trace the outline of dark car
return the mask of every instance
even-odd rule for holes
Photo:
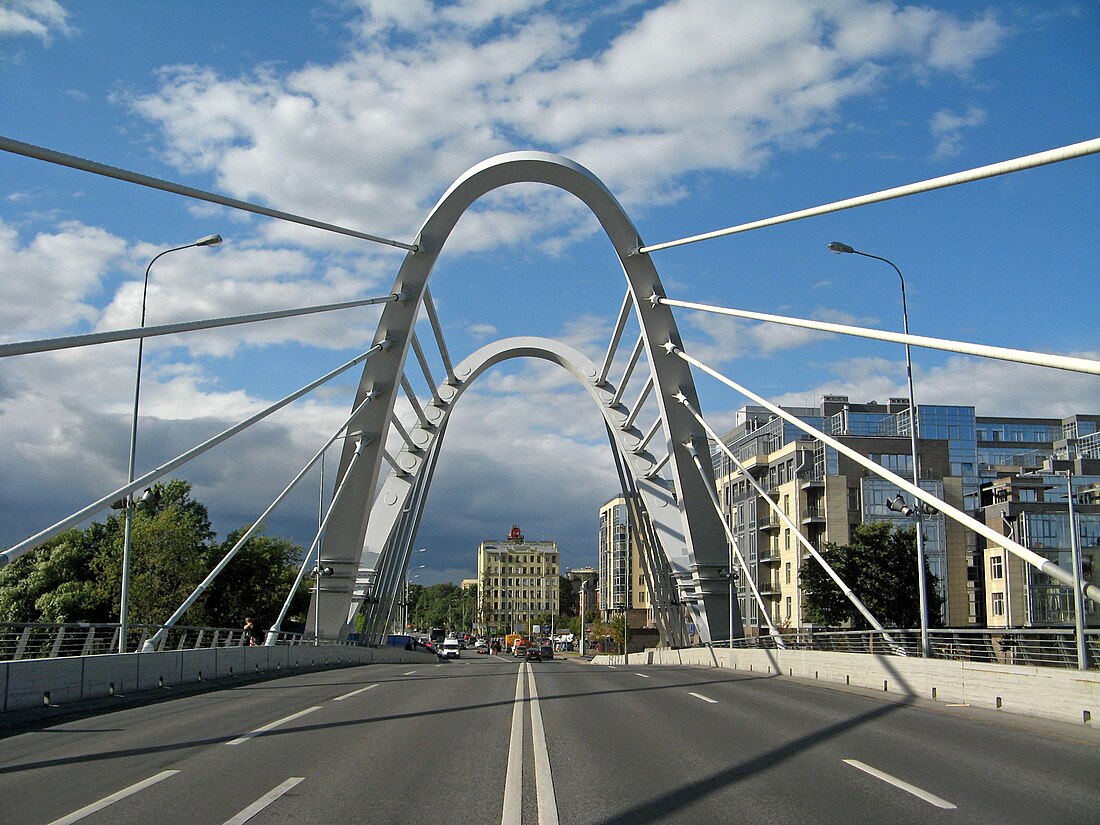
[[[551,660],[554,658],[553,645],[545,644],[539,647],[541,660]]]
[[[526,661],[542,661],[542,651],[540,647],[536,646],[531,646],[526,649],[525,658]]]

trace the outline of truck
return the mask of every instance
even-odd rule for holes
[[[519,644],[525,647],[529,647],[530,643],[523,634],[518,634],[514,633],[506,635],[505,640],[505,649],[515,655],[516,644]]]

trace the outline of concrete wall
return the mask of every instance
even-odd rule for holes
[[[0,662],[0,711],[68,704],[80,701],[205,681],[280,671],[339,667],[371,663],[422,663],[433,655],[394,647],[372,648],[349,646],[279,646],[231,647],[149,653],[114,654]]]
[[[629,665],[654,664],[728,668],[745,672],[788,676],[871,689],[890,693],[982,707],[1084,725],[1100,724],[1100,672],[942,660],[796,650],[683,648],[679,650],[655,649],[628,655]],[[596,656],[595,664],[622,664],[623,656]]]

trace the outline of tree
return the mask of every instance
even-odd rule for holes
[[[185,616],[187,624],[233,627],[242,623],[245,617],[254,617],[257,627],[268,628],[274,623],[296,578],[303,552],[302,546],[281,538],[265,536],[259,530],[244,545]],[[291,622],[304,622],[311,593],[312,581],[306,577],[300,584],[286,617]],[[248,527],[232,531],[223,543],[210,546],[204,561],[204,570],[211,570],[237,542]]]
[[[120,597],[124,515],[112,512],[104,522],[95,522],[84,529],[68,530],[0,570],[0,622],[117,622]],[[189,482],[176,479],[154,485],[156,503],[134,513],[133,522],[129,621],[156,625],[166,620],[190,594],[244,531],[237,531],[222,545],[217,545],[206,506],[193,499]],[[254,536],[186,616],[188,623],[239,627],[246,615],[274,619],[297,572],[302,548],[281,539]],[[303,615],[308,582],[292,607]]]
[[[919,626],[918,576],[916,566],[916,533],[914,528],[895,529],[888,521],[861,524],[852,531],[851,544],[845,545],[827,544],[822,555],[884,627],[909,628]],[[852,628],[865,629],[869,625],[820,565],[812,561],[805,564],[799,574],[808,618],[815,623],[838,627],[850,621]],[[939,625],[942,601],[935,588],[937,578],[928,570],[926,561],[927,599],[930,625]]]

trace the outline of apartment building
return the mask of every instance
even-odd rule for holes
[[[505,541],[484,541],[478,547],[478,626],[482,633],[531,632],[532,625],[559,613],[559,589],[560,559],[557,542],[553,541],[529,541],[525,539],[518,525],[514,525]]]
[[[984,626],[992,604],[985,591],[987,564],[985,548],[976,535],[939,513],[901,513],[888,504],[903,491],[760,406],[747,406],[738,411],[735,428],[722,439],[767,494],[797,525],[798,531],[789,529],[724,453],[716,450],[712,458],[724,513],[772,624],[793,630],[807,626],[798,575],[801,565],[814,562],[802,543],[803,539],[821,550],[826,542],[846,544],[855,525],[872,521],[893,521],[908,527],[920,522],[929,569],[937,577],[945,624],[956,627]],[[1026,455],[1031,461],[1060,454],[1100,457],[1100,416],[1076,415],[1062,419],[979,417],[971,406],[918,405],[920,486],[956,507],[978,515],[982,505],[982,489],[1002,475],[1003,466]],[[790,407],[784,409],[905,479],[913,478],[908,398],[891,398],[885,403],[853,403],[845,396],[825,396],[817,407]],[[756,634],[768,624],[730,549],[746,634]]]
[[[631,628],[654,627],[653,602],[646,578],[641,551],[630,523],[629,509],[625,497],[619,495],[606,502],[599,510],[598,565],[598,606],[601,617],[606,621],[625,610],[629,611],[629,624]]]

